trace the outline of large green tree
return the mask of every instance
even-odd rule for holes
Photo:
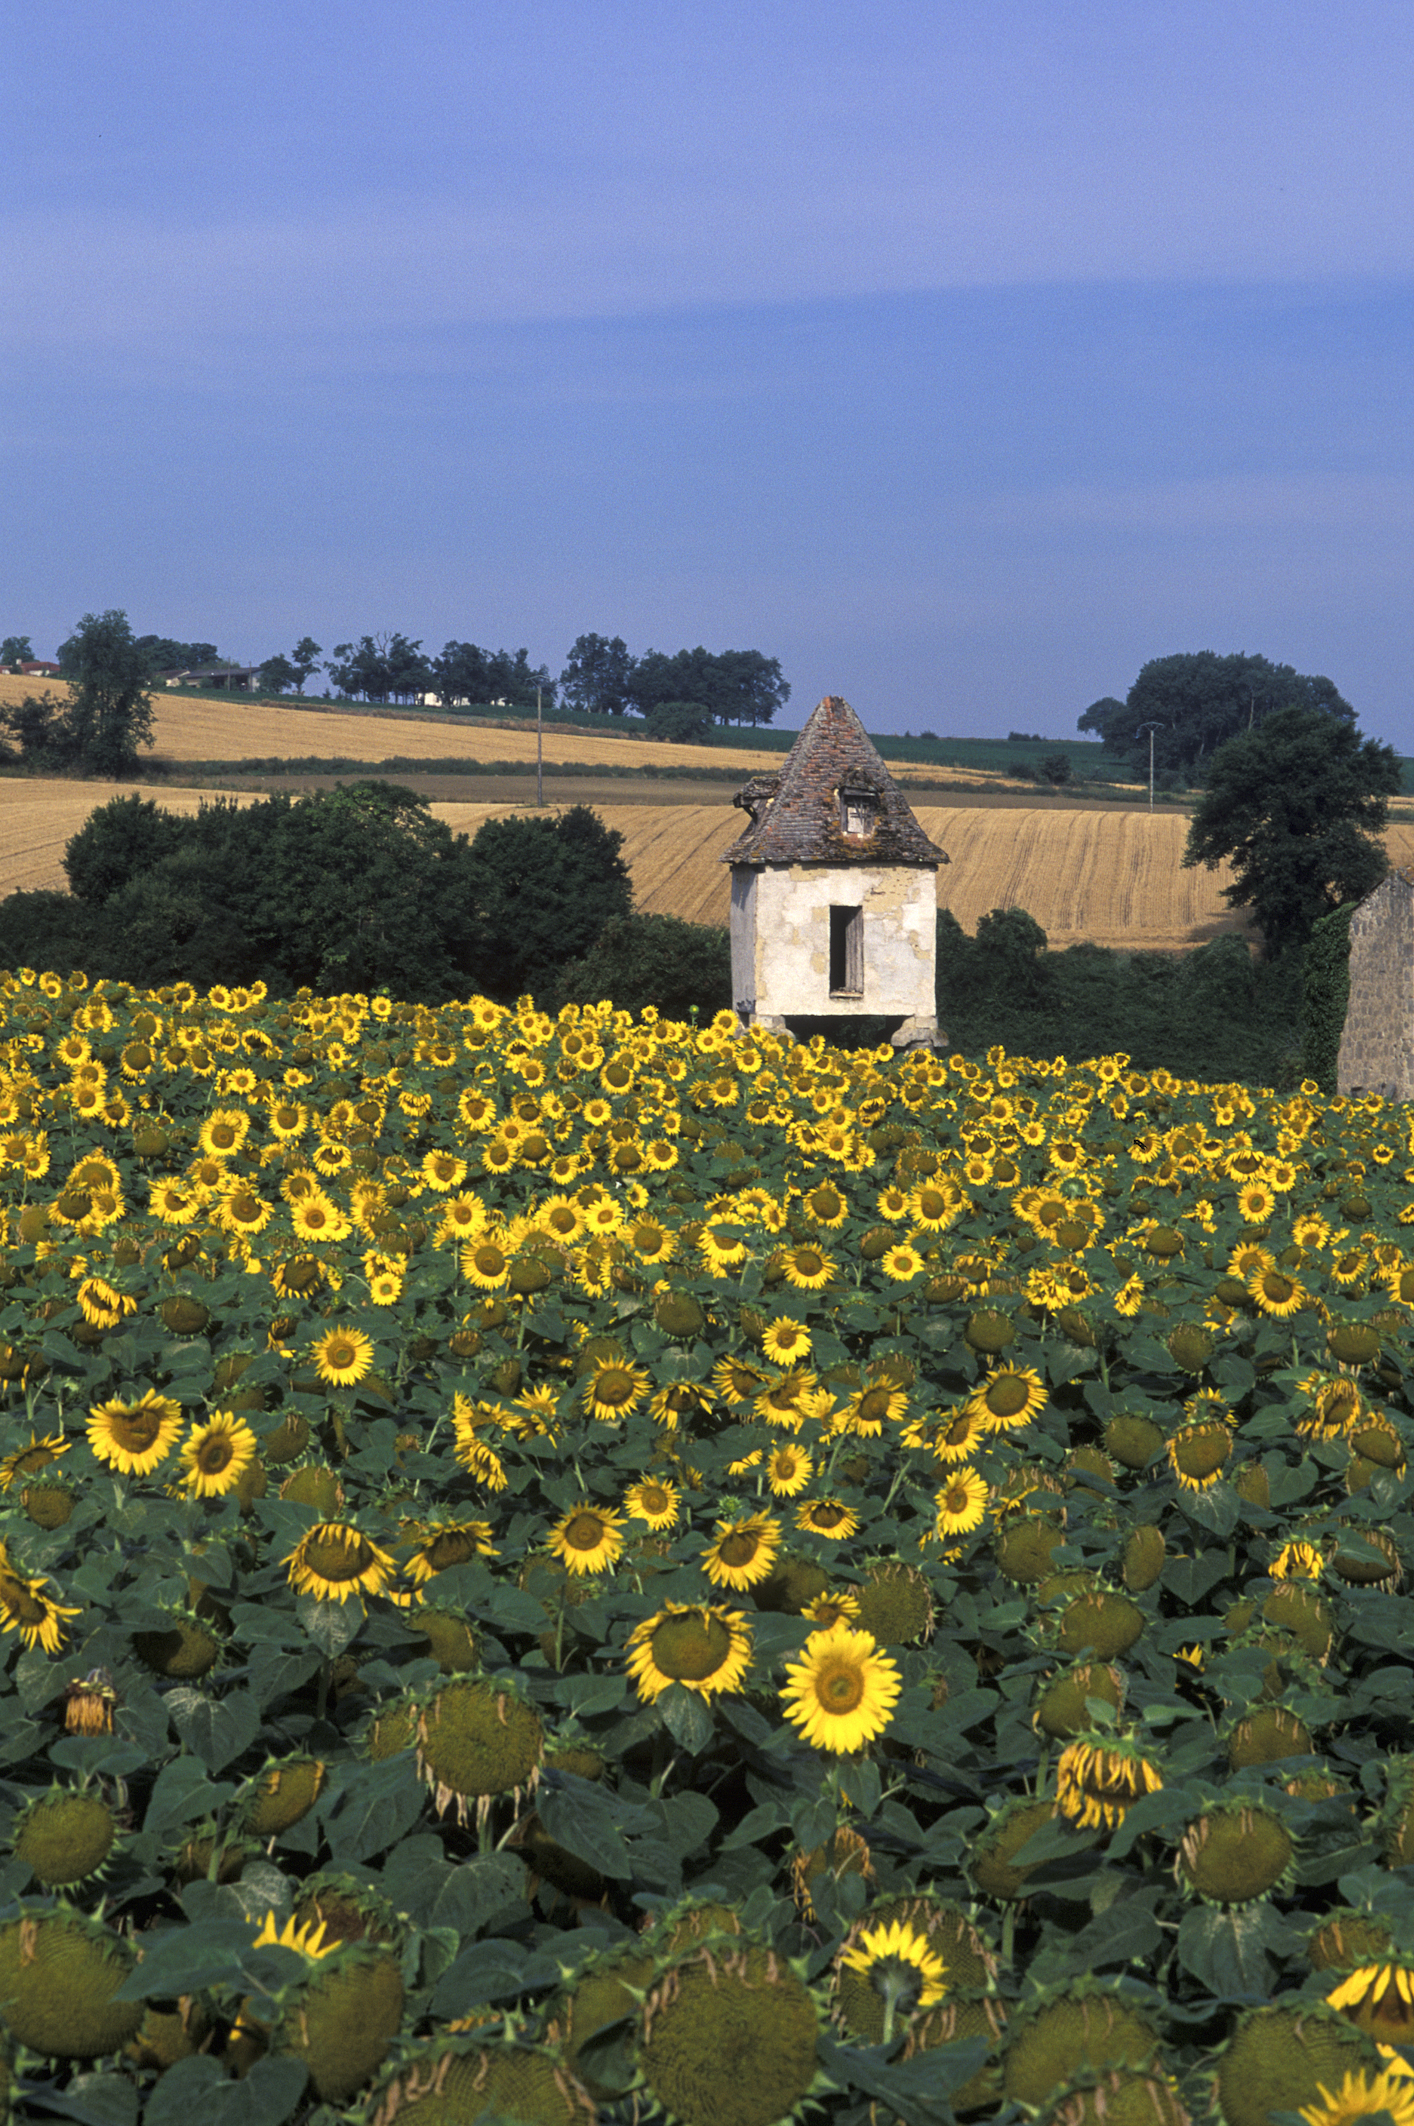
[[[22,728],[20,734],[25,751],[101,775],[127,776],[136,768],[138,747],[152,744],[153,708],[148,690],[152,668],[142,644],[134,637],[126,613],[112,608],[100,614],[86,613],[60,651],[60,666],[72,685],[67,708],[54,708],[32,749]]]
[[[1356,712],[1326,676],[1300,674],[1292,667],[1243,653],[1222,655],[1208,650],[1159,657],[1143,665],[1123,704],[1110,696],[1093,703],[1078,719],[1078,729],[1097,732],[1108,749],[1126,757],[1137,775],[1148,776],[1150,734],[1139,727],[1153,723],[1155,769],[1202,774],[1217,748],[1242,731],[1256,728],[1270,715],[1290,707],[1305,707],[1353,726]]]
[[[1388,822],[1388,799],[1401,789],[1401,763],[1391,747],[1361,736],[1353,724],[1315,707],[1282,708],[1225,743],[1214,756],[1203,795],[1193,814],[1183,862],[1186,867],[1231,863],[1235,876],[1223,895],[1233,906],[1251,908],[1269,958],[1305,942],[1316,920],[1371,891],[1389,867],[1379,836]]]
[[[622,637],[607,638],[595,633],[581,634],[572,646],[559,684],[567,705],[582,712],[621,716],[628,705],[635,661]]]
[[[622,834],[607,827],[590,808],[577,806],[557,816],[517,816],[486,820],[470,847],[473,913],[471,969],[477,988],[505,1002],[530,992],[543,1004],[554,1000],[561,966],[588,953],[609,920],[631,914],[632,892],[628,869],[621,856]]]

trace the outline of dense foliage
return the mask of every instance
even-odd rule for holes
[[[1299,955],[1274,964],[1254,960],[1243,938],[1225,937],[1187,953],[1126,953],[1089,944],[1047,951],[1045,931],[1026,911],[1013,908],[984,915],[970,939],[950,911],[939,911],[937,935],[937,1010],[952,1045],[975,1057],[995,1043],[1018,1049],[1097,1052],[1123,1048],[1141,1068],[1163,1067],[1181,1076],[1241,1080],[1251,1084],[1294,1084],[1304,1071]]]
[[[71,683],[68,700],[34,695],[0,713],[0,722],[19,742],[20,756],[31,769],[122,777],[131,774],[137,765],[138,748],[152,744],[153,716],[149,687],[153,668],[148,651],[134,638],[125,613],[111,609],[101,614],[86,614],[61,649],[61,666]]]
[[[65,850],[65,866],[73,891],[17,893],[0,902],[0,956],[7,961],[74,965],[131,982],[262,980],[276,994],[346,980],[438,1002],[473,987],[506,999],[530,987],[551,995],[561,967],[588,952],[609,918],[628,914],[632,898],[619,835],[583,806],[552,815],[489,820],[470,841],[433,817],[425,799],[398,785],[371,779],[296,799],[283,792],[250,806],[218,798],[185,818],[133,795],[98,807]]]
[[[1147,777],[1150,754],[1148,725],[1153,723],[1153,758],[1157,771],[1202,775],[1218,748],[1240,733],[1258,729],[1269,716],[1286,709],[1303,708],[1353,726],[1355,711],[1326,676],[1302,674],[1256,654],[1177,653],[1149,661],[1142,667],[1123,704],[1110,696],[1093,703],[1078,719],[1078,729],[1098,732],[1107,748],[1126,756],[1136,778]]]
[[[956,2115],[1264,2126],[1271,2110],[1330,2126],[1411,2102],[1373,2040],[1407,2041],[1413,1987],[1411,1685],[1410,1141],[1403,1109],[1139,1072],[1124,1057],[943,1059],[834,1051],[598,1007],[413,1006],[357,993],[275,1002],[254,988],[137,990],[21,971],[0,992],[0,1147],[8,1244],[0,1310],[0,1627],[13,1654],[0,1674],[0,2014],[22,2088],[74,2118],[166,2125],[192,2115],[416,2125],[489,2116],[772,2126],[815,2098],[831,2119],[945,2126]]]
[[[1295,707],[1274,712],[1261,725],[1227,741],[1213,757],[1205,789],[1191,817],[1184,866],[1231,864],[1235,877],[1222,893],[1231,906],[1251,909],[1269,957],[1306,941],[1315,922],[1344,904],[1358,902],[1383,879],[1389,863],[1381,838],[1388,823],[1388,801],[1401,788],[1402,770],[1394,750],[1317,708]]]

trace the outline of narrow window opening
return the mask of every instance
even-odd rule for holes
[[[842,832],[849,838],[867,838],[872,835],[877,824],[878,808],[876,796],[871,791],[842,789],[839,793]]]
[[[858,995],[863,992],[863,909],[859,906],[832,906],[829,911],[830,919],[829,982],[831,994]]]

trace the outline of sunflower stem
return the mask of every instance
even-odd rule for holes
[[[1003,1968],[1009,1971],[1013,1967],[1016,1911],[1014,1903],[1008,1902],[1004,1913],[1000,1956]]]

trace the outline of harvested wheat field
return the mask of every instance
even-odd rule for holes
[[[170,697],[154,690],[154,754],[173,764],[272,758],[342,758],[372,764],[400,756],[413,760],[534,761],[535,725],[524,718],[499,722],[270,701],[247,701],[238,696],[210,698]],[[743,745],[705,748],[575,730],[549,723],[544,730],[545,766],[561,763],[624,768],[730,769],[746,776],[779,771],[784,754]],[[898,777],[938,776],[983,790],[1014,787],[992,772],[954,765],[941,769],[900,763]],[[17,705],[26,695],[67,696],[67,682],[0,675],[0,706]]]
[[[510,726],[439,717],[415,717],[226,698],[166,698],[154,691],[154,753],[174,763],[253,758],[342,757],[372,763],[400,755],[411,759],[535,760],[535,726],[521,718]],[[757,750],[698,747],[591,734],[547,724],[544,735],[545,763],[701,768],[705,765],[738,769],[744,776],[778,770],[782,755]],[[68,691],[63,682],[0,677],[0,704],[18,703],[27,693],[61,695]]]
[[[1243,928],[1220,897],[1229,873],[1180,868],[1188,821],[1183,816],[1114,811],[998,809],[974,806],[914,808],[927,834],[951,856],[939,874],[939,899],[972,933],[980,916],[997,907],[1021,905],[1041,923],[1053,948],[1088,942],[1130,950],[1169,949],[1198,945],[1221,933]],[[725,925],[728,911],[729,874],[719,857],[745,826],[745,814],[726,805],[606,806],[596,808],[607,824],[621,832],[640,910]],[[475,807],[434,802],[432,811],[460,831],[475,832]]]
[[[137,795],[158,800],[163,806],[180,813],[194,812],[203,798],[210,800],[213,792],[171,786],[32,778],[0,778],[0,895],[43,888],[66,888],[62,859],[66,842],[81,829],[92,810],[116,796]]]

